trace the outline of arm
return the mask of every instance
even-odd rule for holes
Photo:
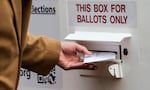
[[[38,73],[43,74],[45,75],[49,73],[49,72],[58,62],[59,58],[60,46],[60,42],[56,40],[43,36],[36,37],[30,34],[29,33],[27,37],[25,49],[23,55],[23,60],[22,67]]]

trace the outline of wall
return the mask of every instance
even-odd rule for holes
[[[149,39],[148,41],[149,35],[149,27],[150,29],[149,23],[150,17],[149,19],[150,13],[149,11],[148,13],[148,8],[150,8],[149,4],[150,2],[149,0],[135,0],[137,3],[137,26],[135,29],[131,30],[131,32],[133,35],[130,46],[130,54],[128,58],[126,58],[124,68],[125,75],[124,73],[124,78],[120,80],[106,80],[98,78],[94,78],[80,77],[80,71],[75,70],[71,71],[64,71],[63,76],[63,88],[60,90],[146,90],[150,89],[149,82],[150,71],[148,69],[150,65],[149,56]],[[60,26],[61,27],[60,29],[61,31],[66,30],[66,32],[61,32],[61,38],[63,39],[67,34],[68,33],[73,31],[70,31],[70,27],[68,26],[68,22],[67,17],[62,17],[64,18],[59,18],[61,19],[60,22],[64,22],[65,21],[67,23],[61,23]],[[61,3],[60,7],[60,13],[61,17],[63,16],[67,16],[64,10],[66,9],[67,1],[65,0],[61,0],[60,3]],[[113,1],[111,0],[106,0],[109,1]],[[133,0],[129,0],[127,1],[131,1]],[[64,4],[64,8],[62,8],[63,6]],[[101,1],[103,0],[98,0]],[[121,0],[116,0],[119,1]],[[122,0],[125,1],[127,0]]]
[[[131,29],[132,37],[131,42],[129,46],[130,51],[128,57],[124,57],[124,78],[119,80],[110,80],[101,78],[89,77],[81,77],[80,74],[82,70],[78,70],[64,71],[62,69],[62,80],[59,81],[62,82],[62,87],[58,88],[42,89],[43,90],[149,90],[150,88],[149,81],[150,71],[148,70],[150,65],[149,54],[150,49],[149,46],[150,46],[149,39],[149,35],[150,31],[149,30],[150,26],[149,23],[150,17],[150,13],[148,10],[150,7],[149,2],[150,4],[150,1],[148,0],[135,0],[137,3],[137,27],[133,29]],[[67,1],[69,0],[59,0],[59,14],[60,26],[59,24],[60,30],[60,39],[63,40],[63,39],[68,33],[73,32],[70,29],[68,21],[67,6]],[[23,87],[23,89],[21,88],[18,90],[27,90],[25,89],[32,90],[41,90],[41,88],[33,87]],[[116,0],[119,1],[133,1],[131,0]],[[112,1],[113,0],[106,0],[108,1]],[[103,1],[102,0],[98,0],[101,1]],[[85,1],[87,0],[83,0]]]
[[[51,37],[56,39],[60,39],[59,24],[59,8],[58,3],[59,5],[59,0],[33,0],[32,5],[31,16],[29,26],[29,32],[33,34],[34,35],[44,35],[48,37]],[[52,89],[59,90],[62,86],[62,73],[59,67],[56,66],[47,76],[40,75],[36,73],[30,71],[26,69],[21,69],[20,72],[20,80],[18,90],[50,90],[48,89],[54,90]]]

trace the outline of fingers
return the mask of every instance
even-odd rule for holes
[[[89,51],[87,51],[89,50],[85,47],[76,43],[62,43],[62,49],[63,49],[60,55],[60,59],[58,65],[64,69],[66,70],[75,69],[82,69],[95,70],[96,68],[97,67],[93,64],[87,64],[86,62],[86,64],[81,61],[81,59],[82,59],[78,53],[89,54],[87,55],[93,54]]]
[[[94,70],[98,67],[94,64],[90,63],[84,63],[79,56],[75,55],[77,56],[73,56],[71,60],[65,65],[65,70],[78,69],[83,69],[90,70]]]
[[[94,70],[98,67],[97,66],[93,64],[87,63],[79,62],[74,64],[73,64],[70,69],[81,69]]]
[[[93,53],[91,52],[85,47],[76,43],[76,50],[79,52],[90,55],[91,54]]]
[[[96,69],[96,65],[95,65],[91,63],[84,63],[82,58],[81,58],[78,56],[76,56],[76,61],[74,58],[75,63],[74,61],[71,65],[70,63],[70,69],[82,69],[95,70]]]
[[[82,58],[78,55],[74,56],[76,57],[76,60],[74,59],[75,60],[73,61],[77,61],[71,65],[71,69],[83,69],[94,70],[98,67],[94,64],[90,63],[83,63],[83,59],[85,58]],[[91,52],[90,52],[83,46],[79,45],[80,51],[82,47],[83,51],[84,52],[87,54],[91,54]],[[81,50],[81,52],[82,52],[82,51]]]

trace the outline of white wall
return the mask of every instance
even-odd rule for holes
[[[143,1],[138,0],[138,31],[139,35],[140,47],[140,53],[139,64],[140,70],[139,70],[141,77],[137,77],[142,79],[140,81],[141,83],[140,88],[144,90],[149,89],[150,89],[150,85],[148,84],[149,82],[150,71],[148,70],[150,65],[149,56],[150,56],[149,52],[150,48],[149,46],[150,46],[149,36],[150,30],[149,32],[150,27],[149,23],[150,17],[149,18],[150,14],[150,11],[149,13],[148,8],[150,8],[150,5],[147,3],[150,3],[150,1],[148,0],[141,0]]]
[[[75,70],[71,71],[64,71],[63,76],[63,88],[60,90],[146,90],[150,89],[149,81],[150,71],[148,70],[150,65],[149,55],[150,47],[149,49],[150,44],[149,39],[149,35],[150,31],[149,30],[150,26],[149,23],[150,17],[150,13],[148,10],[150,7],[149,2],[150,4],[150,1],[148,0],[135,0],[137,3],[137,28],[132,30],[131,32],[133,35],[130,46],[129,47],[130,50],[128,58],[124,61],[125,65],[124,68],[125,68],[124,72],[125,72],[124,78],[119,80],[103,80],[99,78],[94,78],[80,77],[80,71]],[[60,21],[61,39],[62,39],[68,34],[66,33],[73,32],[69,30],[69,28],[67,19],[67,11],[64,9],[68,9],[66,7],[67,0],[60,0]],[[113,1],[111,0],[106,0],[109,1]],[[131,1],[133,0],[129,0],[127,1]],[[67,30],[66,31],[66,32],[63,31]],[[100,1],[102,0],[98,0]]]

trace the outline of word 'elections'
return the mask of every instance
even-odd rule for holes
[[[43,5],[39,6],[32,5],[32,14],[51,14],[52,15],[56,14],[56,8],[55,7],[51,7]]]

